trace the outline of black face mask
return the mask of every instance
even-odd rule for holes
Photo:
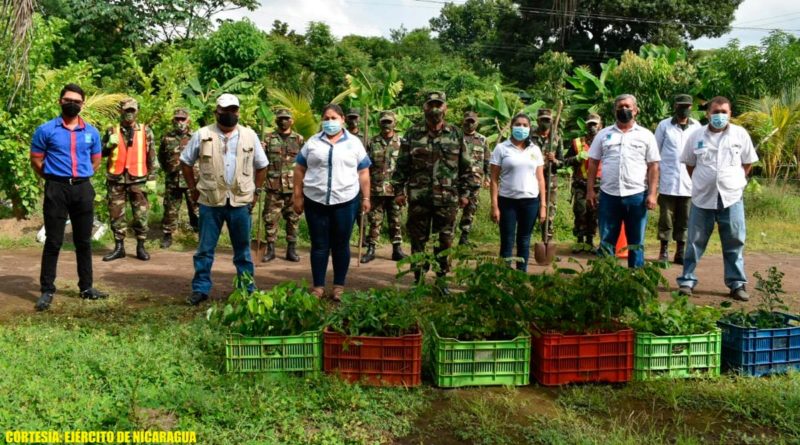
[[[541,131],[545,131],[550,129],[552,125],[552,122],[550,121],[541,121],[539,122],[538,123],[538,129]]]
[[[231,112],[220,112],[217,116],[217,121],[219,125],[226,127],[235,127],[238,123],[239,117],[235,113]]]
[[[689,107],[681,107],[676,110],[675,115],[676,117],[681,118],[689,118],[691,115],[691,108]]]
[[[64,117],[71,118],[77,117],[81,110],[81,105],[72,102],[68,102],[61,105],[62,114]]]
[[[290,124],[289,120],[283,119],[282,119],[277,122],[277,125],[279,129],[284,131],[290,128],[291,125]]]
[[[440,108],[432,108],[425,112],[426,119],[431,122],[437,124],[443,121],[444,115],[444,111]]]
[[[587,132],[588,134],[593,136],[597,134],[599,131],[599,126],[595,125],[592,125],[587,128]]]
[[[465,121],[463,126],[465,131],[472,132],[476,130],[478,125],[477,122],[467,121]]]
[[[630,122],[633,118],[633,114],[632,110],[623,108],[622,109],[618,109],[615,114],[616,118],[619,122],[624,124]]]

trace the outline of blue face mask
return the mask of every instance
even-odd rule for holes
[[[728,125],[729,117],[726,113],[719,113],[715,114],[712,114],[710,120],[710,125],[714,128],[718,130],[722,130]]]
[[[331,136],[338,134],[341,130],[341,123],[337,120],[326,120],[328,121],[323,121],[322,125],[323,129],[326,135]]]
[[[518,141],[522,141],[528,138],[530,131],[529,127],[518,126],[514,126],[511,133],[513,138]]]

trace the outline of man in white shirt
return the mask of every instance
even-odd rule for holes
[[[702,126],[699,122],[691,118],[692,106],[693,101],[691,95],[682,94],[675,96],[673,104],[674,113],[672,117],[667,118],[661,121],[656,128],[655,135],[661,158],[658,204],[659,208],[658,238],[660,242],[659,261],[668,261],[668,247],[671,237],[677,244],[673,260],[675,264],[683,264],[684,252],[687,233],[688,218],[691,201],[691,181],[685,165],[681,163],[680,158],[686,141],[693,132]]]
[[[687,244],[682,275],[677,280],[680,293],[690,296],[698,281],[695,271],[698,262],[702,256],[713,231],[715,222],[718,224],[724,263],[724,279],[732,298],[742,301],[750,300],[745,288],[747,280],[744,268],[743,253],[746,235],[745,216],[742,196],[752,164],[759,160],[749,135],[744,128],[729,123],[731,112],[731,103],[726,97],[714,97],[707,105],[708,124],[692,134],[686,144],[680,160],[686,165],[693,182]]]
[[[598,207],[598,215],[601,241],[600,252],[612,255],[624,221],[629,250],[628,261],[629,267],[641,267],[644,263],[643,243],[648,211],[656,207],[660,157],[656,141],[652,132],[636,124],[635,118],[639,111],[635,96],[628,94],[622,94],[615,99],[614,107],[616,120],[615,125],[604,128],[594,139],[589,151],[589,163],[586,200],[588,205],[593,208]],[[600,186],[600,194],[599,199],[594,190],[598,167],[601,162],[603,167],[603,179]]]

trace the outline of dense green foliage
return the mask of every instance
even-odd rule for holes
[[[726,314],[723,321],[742,327],[765,329],[779,328],[789,326],[789,321],[781,312],[786,312],[790,309],[779,296],[785,293],[782,283],[784,273],[773,266],[769,268],[767,278],[759,272],[753,273],[757,281],[755,288],[759,296],[760,302],[753,311],[747,311],[743,308]]]
[[[411,293],[391,288],[385,288],[376,290],[348,292],[342,295],[340,304],[332,311],[327,321],[328,327],[333,330],[349,336],[395,337],[411,333],[417,329],[418,321],[416,311],[416,301]]]
[[[646,303],[641,309],[639,314],[628,313],[625,322],[638,332],[669,336],[678,335],[694,335],[707,333],[716,329],[716,323],[721,318],[722,310],[709,306],[699,306],[690,302],[688,296],[673,293],[671,301],[667,302],[653,300]]]

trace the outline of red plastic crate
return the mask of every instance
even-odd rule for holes
[[[534,325],[532,368],[535,379],[542,385],[549,386],[586,382],[599,382],[618,383],[631,381],[633,375],[635,334],[632,329],[622,328],[617,332],[576,335],[567,335],[555,332],[543,332]]]
[[[349,337],[326,329],[323,334],[323,368],[326,373],[337,374],[348,381],[364,383],[370,385],[384,385],[413,387],[421,384],[422,351],[422,334],[419,330],[415,333],[397,337],[379,337],[359,336]]]

